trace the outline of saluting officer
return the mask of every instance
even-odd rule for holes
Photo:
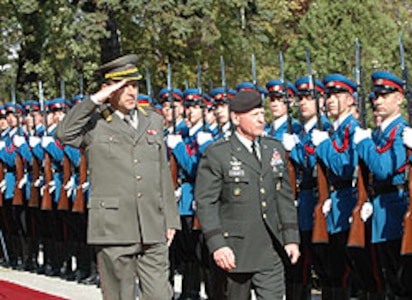
[[[162,117],[152,110],[136,107],[138,92],[137,82],[141,77],[136,66],[138,55],[126,55],[102,65],[96,72],[104,78],[102,88],[96,93],[85,99],[70,110],[57,129],[56,136],[63,142],[74,147],[85,149],[88,161],[91,190],[88,206],[88,243],[96,245],[102,291],[104,299],[135,299],[136,277],[139,281],[140,299],[157,299],[168,300],[172,298],[172,289],[168,280],[169,271],[168,246],[172,241],[175,231],[180,225],[162,133]]]
[[[378,71],[372,74],[373,90],[375,96],[374,105],[377,113],[382,119],[381,125],[372,132],[368,129],[356,128],[354,140],[357,145],[358,156],[365,162],[373,176],[373,183],[374,195],[372,203],[366,202],[362,208],[361,213],[366,221],[371,216],[372,226],[372,243],[376,244],[379,265],[384,277],[384,285],[386,289],[386,295],[390,297],[397,296],[403,296],[404,290],[397,277],[399,271],[401,267],[400,247],[403,230],[403,218],[406,208],[404,188],[405,174],[406,150],[402,140],[402,131],[408,125],[401,115],[401,107],[404,97],[402,82],[396,75],[386,71]]]
[[[201,159],[196,180],[201,184],[196,185],[195,197],[198,204],[198,217],[209,249],[213,256],[214,262],[216,299],[249,299],[252,284],[260,299],[281,299],[284,295],[284,270],[281,258],[289,255],[293,264],[299,257],[298,245],[299,241],[296,210],[293,203],[291,186],[286,166],[285,152],[281,144],[270,137],[261,137],[264,127],[264,112],[260,95],[254,91],[241,91],[230,102],[231,116],[237,131],[227,139],[218,141],[208,146]]]

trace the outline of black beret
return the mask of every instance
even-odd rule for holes
[[[236,94],[234,98],[230,101],[230,111],[241,113],[247,112],[255,108],[262,107],[262,102],[261,97],[259,93],[255,91],[240,91],[240,92]]]
[[[111,61],[106,63],[98,68],[95,73],[107,79],[118,81],[125,79],[130,80],[139,80],[143,77],[138,71],[136,64],[138,59],[137,55],[133,54],[122,56]]]

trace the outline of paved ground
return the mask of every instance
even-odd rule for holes
[[[37,290],[68,299],[77,300],[102,300],[100,289],[95,286],[88,286],[74,282],[70,282],[54,277],[49,277],[42,275],[33,274],[28,272],[16,271],[0,267],[0,280],[5,280]],[[175,284],[176,298],[180,292],[181,276],[176,276]],[[202,288],[202,296],[205,300],[205,295]]]
[[[16,271],[0,267],[0,280],[5,280],[37,290],[68,299],[77,300],[102,300],[101,291],[95,286],[88,286],[81,284],[66,281],[59,278],[49,277],[42,275],[33,274],[28,272]],[[181,283],[181,276],[177,275],[175,281],[175,297],[177,298],[180,293]],[[312,298],[313,300],[320,299],[319,293],[314,290]],[[206,299],[203,286],[202,287],[202,299]],[[255,300],[254,296],[251,300]]]

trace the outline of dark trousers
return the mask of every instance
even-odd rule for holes
[[[253,287],[257,300],[282,300],[285,294],[284,277],[284,268],[281,260],[279,258],[271,267],[269,263],[268,270],[266,270],[250,273],[232,273],[224,271],[214,264],[212,267],[214,287],[214,292],[213,299],[226,300],[251,300],[251,290]]]
[[[383,292],[383,280],[382,273],[379,267],[378,262],[378,256],[377,252],[376,245],[370,242],[371,238],[371,225],[365,225],[365,248],[353,247],[348,247],[348,251],[350,262],[353,272],[353,278],[360,290],[364,292],[370,293],[374,293],[379,294]]]

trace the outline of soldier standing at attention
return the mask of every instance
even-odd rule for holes
[[[296,81],[296,85],[298,98],[299,113],[302,119],[302,131],[298,134],[283,133],[282,142],[286,151],[290,151],[290,158],[296,167],[296,172],[299,177],[297,206],[300,235],[300,249],[301,255],[297,263],[286,269],[286,286],[287,290],[286,298],[289,300],[300,300],[311,299],[312,280],[312,266],[320,281],[322,288],[322,299],[328,299],[328,292],[326,287],[330,285],[327,281],[326,274],[326,265],[322,263],[322,258],[327,256],[328,244],[313,244],[312,241],[314,217],[314,210],[318,200],[318,191],[316,175],[316,155],[315,148],[311,140],[312,132],[316,129],[318,120],[316,99],[312,98],[310,89],[309,78],[306,76],[300,78]],[[314,85],[315,93],[320,99],[320,108],[323,108],[323,98],[325,87],[319,80],[315,80]],[[331,126],[330,121],[322,113],[320,116],[322,129],[328,131]]]
[[[328,268],[327,276],[330,282],[330,299],[350,299],[350,291],[349,270],[350,265],[346,247],[350,226],[350,217],[357,200],[357,190],[355,185],[354,176],[358,160],[353,141],[353,136],[356,128],[359,127],[359,123],[352,114],[352,106],[354,102],[353,94],[356,89],[356,84],[346,77],[340,74],[330,74],[325,77],[323,82],[326,88],[326,103],[328,114],[333,120],[332,133],[315,129],[312,133],[312,141],[316,148],[316,156],[326,165],[329,190],[329,199],[325,200],[322,209],[327,221],[327,230],[329,235],[328,256],[323,258]]]
[[[168,278],[169,272],[168,246],[172,241],[175,231],[180,225],[162,132],[162,117],[154,111],[135,106],[138,93],[137,82],[141,77],[136,66],[137,55],[126,55],[105,64],[95,71],[105,78],[102,88],[96,93],[86,98],[72,109],[59,125],[56,135],[65,144],[84,149],[87,156],[91,190],[88,206],[88,243],[97,245],[97,256],[103,299],[135,299],[136,278],[139,279],[140,299],[171,299],[173,294]]]
[[[294,102],[294,98],[297,93],[295,86],[289,82],[286,83],[287,87],[287,91],[285,93],[283,90],[283,82],[279,79],[275,79],[270,81],[265,85],[268,91],[269,97],[269,107],[272,114],[273,119],[272,123],[266,125],[265,131],[268,135],[273,137],[279,140],[279,141],[283,141],[283,137],[284,133],[297,134],[301,131],[301,126],[298,121],[292,118],[292,132],[288,132],[288,115],[292,112],[288,111],[288,106],[286,101],[290,101],[291,106]]]
[[[372,201],[364,203],[361,212],[365,221],[371,217],[372,229],[372,243],[376,245],[379,268],[383,275],[385,295],[391,299],[410,299],[405,297],[403,285],[398,281],[398,274],[402,267],[400,251],[403,232],[403,217],[406,210],[405,194],[404,189],[407,154],[402,137],[402,133],[407,124],[401,115],[401,106],[404,99],[403,81],[388,71],[377,71],[372,74],[373,90],[375,97],[373,103],[377,116],[381,117],[381,124],[371,133],[370,129],[356,128],[354,139],[360,158],[365,162],[373,176],[373,183],[374,195]]]
[[[295,263],[300,255],[298,247],[299,237],[296,208],[293,203],[291,186],[286,165],[285,151],[279,142],[270,137],[261,137],[264,127],[264,112],[260,95],[254,91],[241,91],[230,102],[231,116],[236,129],[234,134],[207,147],[200,161],[196,180],[202,184],[196,185],[195,195],[198,205],[198,217],[209,249],[213,257],[214,263],[216,299],[234,299],[238,300],[249,299],[252,285],[259,299],[282,299],[285,293],[283,263]]]

